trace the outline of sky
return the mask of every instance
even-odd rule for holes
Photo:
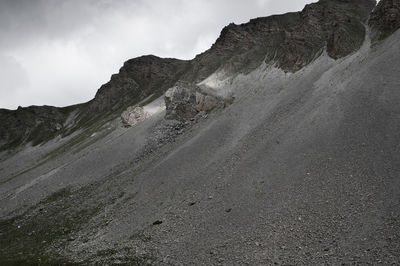
[[[152,54],[162,57],[170,57],[182,59],[192,59],[198,54],[206,50],[214,43],[223,27],[232,22],[238,24],[247,22],[252,18],[301,10],[308,3],[317,1],[303,0],[122,0],[0,0],[0,108],[15,109],[19,106],[42,105],[65,106],[85,102],[93,98],[98,88],[109,80],[111,75],[117,72],[126,60],[143,55]]]

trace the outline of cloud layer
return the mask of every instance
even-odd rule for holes
[[[122,63],[131,58],[146,54],[153,54],[163,57],[173,57],[183,59],[189,59],[209,48],[218,36],[221,29],[230,22],[243,23],[255,17],[301,10],[309,0],[192,0],[58,0],[1,0],[0,5],[0,87],[0,108],[14,109],[19,106],[38,105],[47,105],[64,106],[87,101],[91,99],[100,85],[108,81],[111,74],[117,72]]]

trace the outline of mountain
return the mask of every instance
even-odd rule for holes
[[[242,25],[229,24],[210,49],[188,61],[161,58],[150,55],[128,60],[116,75],[99,89],[93,100],[79,105],[61,108],[47,106],[0,110],[0,225],[0,264],[112,264],[147,265],[266,265],[374,264],[395,265],[400,264],[400,210],[399,206],[400,138],[400,100],[398,67],[400,63],[400,0],[381,0],[378,4],[371,0],[322,0],[307,6],[300,12],[254,19]]]
[[[19,124],[10,128],[3,127],[0,133],[0,151],[13,148],[28,142],[35,144],[42,143],[58,135],[64,136],[89,125],[100,118],[109,117],[114,118],[130,105],[134,105],[152,94],[156,97],[161,95],[176,82],[181,79],[193,82],[200,82],[220,69],[232,75],[236,73],[248,73],[256,68],[264,61],[268,63],[274,63],[285,71],[294,72],[308,64],[318,56],[326,45],[329,56],[336,59],[346,56],[360,48],[363,42],[365,34],[365,29],[363,25],[376,3],[372,0],[355,0],[351,1],[325,0],[315,4],[307,5],[302,12],[290,13],[284,15],[253,19],[248,23],[240,25],[231,24],[222,30],[221,35],[213,46],[207,51],[190,61],[184,61],[173,59],[164,59],[153,56],[145,56],[126,61],[119,73],[112,76],[110,81],[101,87],[93,100],[85,104],[60,109],[44,107],[36,107],[20,108],[14,112],[0,110],[0,119],[8,124]],[[74,120],[79,125],[59,128],[59,124],[63,126],[70,113],[78,113]],[[36,111],[45,114],[37,116]]]

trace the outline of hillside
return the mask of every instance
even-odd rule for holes
[[[268,265],[375,264],[400,265],[400,181],[400,93],[399,89],[400,45],[400,0],[381,0],[378,5],[373,0],[322,0],[307,6],[300,12],[255,19],[241,25],[229,24],[210,49],[188,61],[147,56],[131,59],[99,89],[93,100],[79,105],[63,108],[43,106],[0,111],[0,264],[71,264],[190,265]]]

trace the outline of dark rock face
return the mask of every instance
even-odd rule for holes
[[[97,92],[95,98],[89,103],[89,109],[99,111],[107,111],[125,108],[135,102],[143,99],[152,94],[162,94],[166,89],[170,87],[178,80],[177,76],[185,69],[187,62],[175,59],[166,59],[153,56],[144,56],[134,59],[128,60],[120,70],[119,73],[112,76],[110,81],[102,86]]]
[[[170,88],[165,94],[166,112],[166,118],[169,119],[184,120],[188,120],[192,118],[196,115],[198,111],[196,108],[196,95],[197,87],[193,84],[186,82],[181,82],[177,83],[174,87]]]
[[[324,0],[308,5],[300,12],[262,18],[253,19],[248,23],[240,25],[231,24],[223,29],[219,38],[210,50],[196,57],[191,64],[192,69],[188,74],[190,79],[198,81],[205,78],[219,68],[223,67],[233,72],[239,71],[248,72],[259,66],[264,59],[269,63],[275,63],[286,71],[297,71],[309,63],[327,46],[328,54],[335,59],[343,57],[359,49],[364,40],[365,34],[364,24],[376,3],[374,0]]]
[[[372,12],[371,17],[369,23],[372,28],[374,32],[374,40],[380,40],[385,38],[395,31],[400,28],[400,0],[381,0],[374,11]]]
[[[69,111],[64,108],[58,108],[47,106],[37,107],[39,106],[30,106],[32,107],[22,108],[21,107],[14,111],[0,109],[0,120],[2,125],[0,128],[0,150],[11,149],[23,143],[31,142],[35,145],[52,138],[63,130],[63,124]]]

